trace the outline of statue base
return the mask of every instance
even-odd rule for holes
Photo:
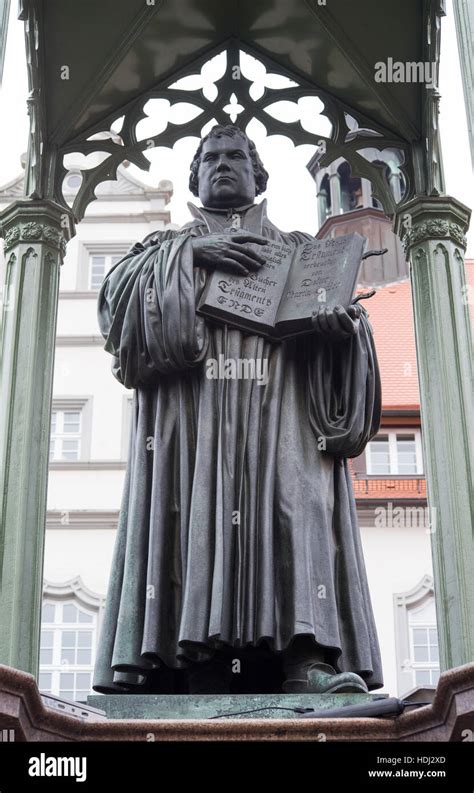
[[[382,694],[294,695],[279,694],[227,696],[151,695],[91,695],[89,704],[102,709],[102,713],[90,709],[83,713],[79,703],[73,703],[76,710],[74,714],[57,707],[52,708],[43,700],[33,675],[0,664],[0,726],[4,741],[26,742],[51,741],[73,742],[90,741],[160,741],[245,741],[336,741],[433,742],[458,742],[472,740],[474,713],[474,663],[445,672],[441,675],[432,704],[393,718],[333,718],[325,719],[299,718],[290,711],[273,710],[269,707],[330,707],[371,701]],[[209,718],[213,715],[253,709],[258,706],[265,707],[265,711],[231,718]],[[145,712],[152,717],[143,718]]]
[[[88,695],[87,705],[104,711],[107,719],[114,720],[143,719],[164,720],[209,719],[228,715],[238,719],[296,719],[301,717],[301,712],[295,712],[295,709],[329,710],[350,705],[367,703],[375,699],[387,698],[386,694],[345,693],[347,694],[246,694],[234,695],[230,694],[188,695],[173,694],[167,695],[139,694],[105,694]]]

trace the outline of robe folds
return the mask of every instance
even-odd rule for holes
[[[110,580],[93,681],[94,690],[117,693],[138,690],[161,665],[175,670],[186,668],[190,662],[209,659],[220,648],[267,647],[280,654],[298,634],[308,635],[330,650],[337,670],[358,672],[371,690],[383,685],[379,648],[369,593],[347,458],[359,455],[379,427],[381,408],[380,379],[372,333],[364,308],[356,336],[335,342],[313,333],[277,343],[196,315],[196,305],[208,277],[205,269],[193,266],[192,237],[230,227],[225,212],[189,206],[195,218],[179,231],[160,231],[138,244],[108,273],[99,295],[98,318],[115,377],[134,392],[129,455]],[[206,360],[225,358],[268,360],[268,381],[260,385],[256,379],[210,379],[206,373]],[[282,233],[268,220],[264,201],[242,212],[242,227],[292,246],[314,238],[301,232]]]

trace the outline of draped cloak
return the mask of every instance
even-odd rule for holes
[[[367,311],[363,310],[357,335],[336,342],[315,333],[277,342],[196,315],[196,305],[209,273],[193,264],[192,237],[230,227],[225,213],[189,205],[194,219],[178,231],[157,232],[138,244],[108,273],[99,294],[98,317],[115,377],[134,392],[128,464],[93,684],[96,691],[117,693],[138,690],[161,664],[176,670],[210,657],[220,648],[269,647],[275,654],[285,650],[296,635],[306,634],[331,651],[337,671],[357,671],[372,690],[383,685],[379,649],[365,569],[347,458],[358,456],[379,427],[381,406],[380,378]],[[211,379],[206,376],[206,359],[268,359],[268,382],[259,385],[257,379]],[[283,233],[267,219],[265,200],[242,212],[242,227],[293,247],[312,238],[308,233]]]

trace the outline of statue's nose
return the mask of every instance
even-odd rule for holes
[[[217,169],[218,171],[225,170],[229,170],[229,166],[227,162],[221,157],[218,162],[217,165]]]

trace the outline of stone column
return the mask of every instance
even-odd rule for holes
[[[10,7],[10,0],[0,0],[0,88],[2,83],[4,63],[6,48],[8,27]]]
[[[0,214],[0,228],[4,241],[6,267],[2,300],[2,321],[0,339],[0,493],[4,495],[0,505],[0,663],[38,675],[38,669],[44,538],[52,385],[60,265],[73,229],[70,212],[51,201],[23,199],[14,203]]]
[[[327,191],[320,186],[317,194],[318,216],[319,228],[323,225],[328,215],[328,196]]]
[[[397,205],[402,199],[401,178],[401,174],[399,170],[395,170],[391,169],[388,179],[393,197]]]
[[[469,311],[470,300],[464,273],[465,233],[469,225],[470,210],[454,198],[442,197],[417,197],[399,209],[395,224],[410,260],[423,435],[429,506],[431,510],[431,534],[438,627],[442,671],[474,661],[474,554],[473,531],[474,522],[473,471],[474,406],[472,388],[472,338]]]
[[[372,208],[373,204],[372,203],[372,187],[370,181],[364,178],[361,178],[361,184],[362,194],[363,206]]]
[[[334,216],[341,214],[342,208],[342,200],[340,178],[339,172],[337,170],[333,172],[328,171],[328,175],[330,187],[331,207],[331,215]]]
[[[464,95],[472,163],[474,167],[474,53],[473,49],[474,39],[474,7],[471,0],[454,0],[453,5],[459,54],[459,59],[463,83]]]

